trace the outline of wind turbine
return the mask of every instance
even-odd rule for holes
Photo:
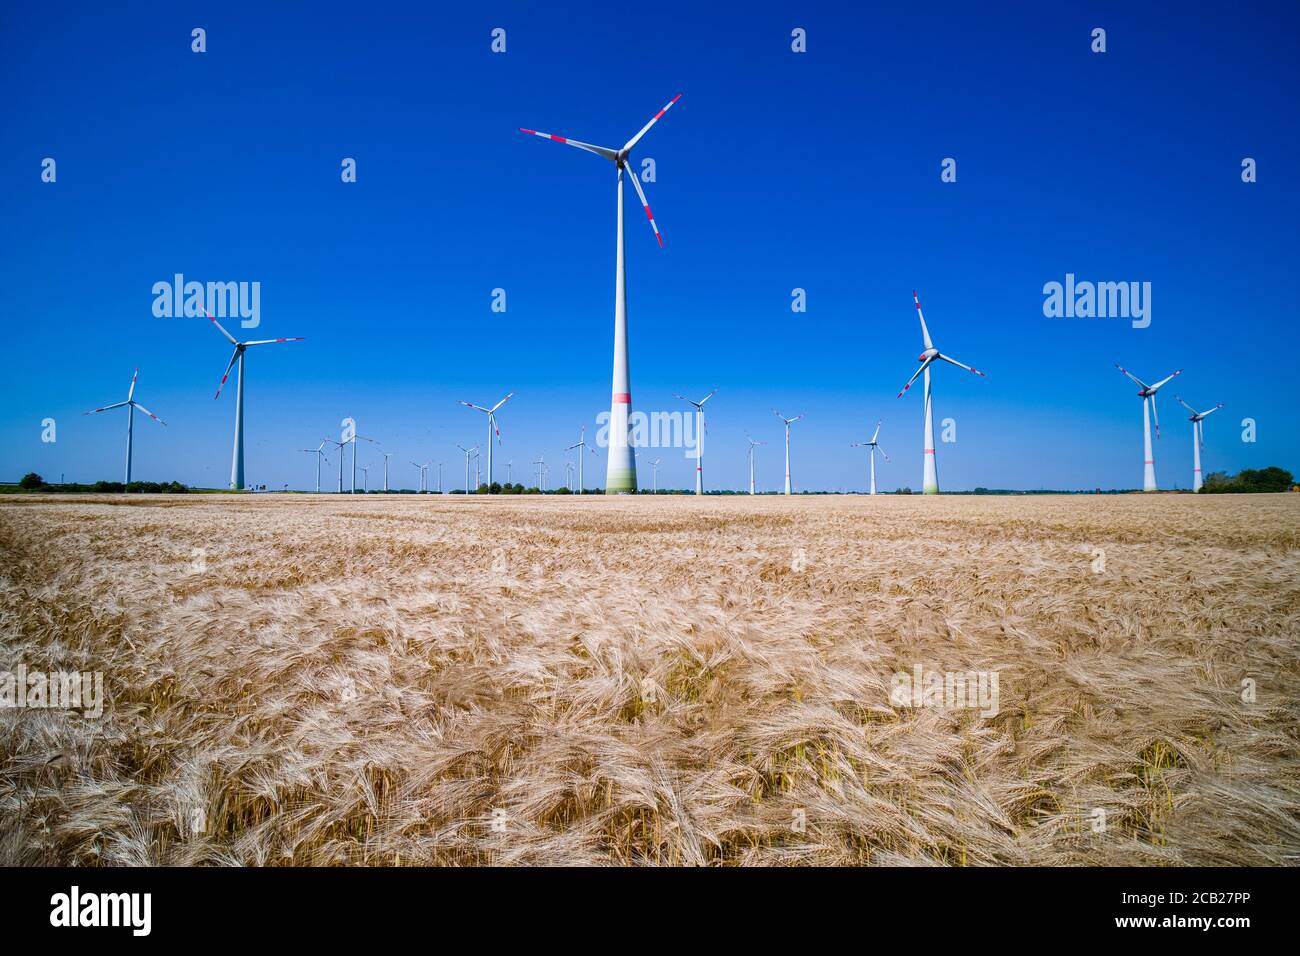
[[[411,460],[411,464],[420,471],[420,494],[426,493],[426,474],[431,462],[421,464]]]
[[[802,414],[793,418],[787,419],[778,411],[774,409],[774,412],[783,423],[785,428],[785,469],[784,494],[788,496],[792,494],[791,475],[790,452],[790,425],[802,418]]]
[[[520,127],[521,132],[545,138],[581,149],[613,162],[617,168],[616,279],[612,396],[606,488],[606,494],[635,493],[637,488],[634,455],[629,439],[630,389],[630,367],[628,354],[624,236],[624,178],[630,178],[640,200],[659,245],[664,244],[637,175],[631,165],[631,151],[646,133],[681,97],[679,93],[620,149],[614,150]]]
[[[753,440],[750,436],[746,435],[749,445],[748,457],[749,459],[749,494],[753,496],[756,492],[755,488],[754,451],[755,447],[763,445],[766,443]]]
[[[496,423],[495,416],[496,411],[512,397],[513,391],[490,409],[467,402],[461,401],[460,404],[486,413],[488,417],[487,462],[488,484],[490,488],[493,480],[493,437],[494,433],[499,444],[500,441],[500,430]]]
[[[244,486],[244,449],[243,430],[244,408],[244,361],[246,348],[254,346],[304,340],[304,336],[239,342],[217,322],[213,316],[208,317],[225,338],[234,346],[234,351],[213,399],[219,398],[221,390],[228,378],[232,367],[238,362],[235,422],[230,487],[235,490],[242,490]]]
[[[513,484],[512,477],[513,460],[511,459],[506,463],[507,471],[507,484]]]
[[[573,475],[575,467],[573,461],[566,459],[564,463],[566,474],[566,484],[571,492],[573,489]]]
[[[1225,406],[1221,403],[1206,411],[1198,413],[1178,396],[1175,396],[1176,400],[1192,413],[1190,420],[1193,426],[1194,461],[1193,484],[1193,492],[1197,492],[1203,487],[1201,460],[1201,453],[1204,444],[1203,435],[1203,420],[1215,411]]]
[[[339,459],[338,478],[337,493],[342,493],[343,477],[343,471],[344,449],[347,442],[342,442],[326,437],[322,441],[322,445],[328,443],[336,446],[339,450]]]
[[[388,481],[388,459],[393,456],[394,453],[382,453],[383,457],[383,471],[384,477],[383,490],[386,494],[389,490]]]
[[[437,463],[438,473],[438,494],[443,494],[442,472],[443,462]]]
[[[371,465],[361,466],[359,467],[363,474],[363,493],[368,493],[368,473],[370,466]]]
[[[932,398],[930,367],[938,359],[986,378],[984,373],[939,352],[934,346],[924,319],[915,289],[913,294],[925,348],[918,358],[920,366],[896,397],[901,397],[911,386],[918,376],[924,373],[924,443],[923,494],[939,494],[937,475],[936,455],[933,431]]]
[[[1116,363],[1115,367],[1120,370],[1123,374],[1140,387],[1138,394],[1143,399],[1144,443],[1144,492],[1153,492],[1158,490],[1157,486],[1151,438],[1151,417],[1155,419],[1156,435],[1159,439],[1159,430],[1158,413],[1156,407],[1156,394],[1160,388],[1182,372],[1181,368],[1161,381],[1149,386]]]
[[[83,414],[88,415],[125,406],[128,410],[127,446],[125,464],[125,484],[129,484],[131,480],[133,445],[133,420],[134,412],[137,408],[146,415],[165,426],[167,424],[132,398],[138,377],[138,368],[134,371],[128,392],[128,398],[124,401],[94,409]]]
[[[696,455],[697,466],[696,471],[696,495],[703,495],[702,470],[702,463],[704,447],[704,418],[703,405],[717,392],[716,388],[698,402],[690,400],[679,394],[675,394],[676,397],[696,407],[697,444]]]
[[[870,495],[876,495],[875,454],[879,447],[878,438],[882,422],[878,421],[875,432],[871,440],[864,443],[853,443],[851,447],[868,447],[870,456]],[[881,447],[880,451],[886,462],[891,461]]]
[[[358,439],[368,441],[377,445],[380,444],[377,440],[364,436],[360,436],[355,434],[346,443],[352,444],[352,466],[351,493],[355,493],[355,480],[357,468],[357,463],[356,442]]]
[[[544,459],[544,453],[533,464],[538,465],[539,485],[539,490],[546,491],[546,486],[547,467]]]
[[[566,450],[580,449],[578,459],[578,471],[579,481],[577,494],[584,494],[583,460],[584,461],[583,453],[586,449],[585,438],[585,425],[580,427],[580,441],[566,448]],[[595,449],[591,449],[591,454],[596,454]]]
[[[457,446],[465,455],[465,493],[468,494],[470,485],[469,470],[471,456],[476,453],[477,446],[473,449],[467,448],[458,444]]]
[[[326,443],[323,439],[316,449],[301,449],[302,452],[316,455],[316,493],[321,493],[320,478],[320,466],[322,458],[328,463],[328,459],[324,457],[323,450]]]
[[[651,462],[652,470],[652,493],[657,495],[657,469],[663,458],[658,458]]]

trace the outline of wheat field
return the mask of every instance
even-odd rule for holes
[[[1300,858],[1300,649],[1300,496],[637,498],[193,495],[0,497],[0,670],[102,671],[104,714],[27,707],[0,710],[0,864],[742,865],[1293,864]],[[916,670],[997,674],[997,712],[892,700],[892,681]]]

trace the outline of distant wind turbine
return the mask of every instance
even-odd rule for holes
[[[747,439],[749,443],[748,457],[749,461],[749,493],[751,496],[756,494],[755,479],[755,466],[754,468],[755,454],[754,449],[758,446],[766,444],[765,442],[756,441],[747,435]]]
[[[1193,476],[1193,492],[1199,491],[1203,485],[1201,454],[1204,445],[1203,432],[1203,420],[1215,411],[1225,406],[1221,403],[1204,412],[1198,412],[1179,397],[1175,396],[1176,400],[1192,413],[1190,420],[1193,426],[1194,469]]]
[[[316,456],[316,493],[321,493],[320,476],[320,465],[323,458],[328,465],[328,459],[324,457],[323,449],[326,443],[323,439],[316,449],[301,449],[302,452],[312,454]]]
[[[426,474],[431,462],[427,462],[422,464],[411,460],[411,464],[419,470],[420,474],[420,494],[426,493]]]
[[[985,373],[941,353],[934,347],[924,319],[917,294],[914,289],[914,300],[923,338],[924,348],[918,359],[920,366],[896,397],[900,397],[908,390],[918,376],[924,373],[924,435],[923,494],[940,494],[937,479],[936,453],[933,432],[932,400],[930,366],[939,359],[983,377]]]
[[[539,485],[539,490],[546,491],[547,466],[544,460],[544,453],[533,464],[538,465]]]
[[[471,456],[477,453],[476,448],[471,449],[457,444],[457,446],[465,455],[465,493],[470,494],[470,464]]]
[[[679,399],[685,401],[696,408],[696,430],[697,434],[696,443],[696,495],[703,495],[702,464],[704,450],[705,428],[704,412],[703,405],[717,392],[716,388],[698,402],[689,399],[679,394],[674,395]]]
[[[382,453],[383,457],[383,472],[384,476],[383,483],[383,492],[389,492],[388,477],[388,459],[393,456],[394,453]]]
[[[356,442],[359,440],[365,440],[377,445],[381,444],[377,440],[363,436],[357,435],[354,433],[348,441],[352,446],[352,466],[351,493],[355,493],[355,482],[357,467],[357,446]]]
[[[368,493],[368,472],[371,465],[359,466],[363,474],[363,493]]]
[[[583,494],[585,485],[584,481],[583,472],[584,451],[587,451],[585,440],[585,425],[580,427],[580,441],[574,445],[568,446],[567,450],[579,449],[578,462],[578,494]],[[595,449],[591,449],[591,453],[595,455]]]
[[[785,430],[785,461],[784,494],[788,496],[792,494],[790,443],[790,425],[802,419],[803,414],[787,419],[778,411],[774,409],[776,415],[783,422]]]
[[[513,391],[490,409],[485,407],[462,401],[459,403],[469,408],[478,410],[487,414],[488,433],[487,442],[487,482],[490,487],[493,480],[493,442],[494,434],[498,444],[501,439],[499,428],[496,423],[495,414],[512,396]]]
[[[131,481],[133,448],[133,420],[134,412],[137,408],[142,412],[166,427],[166,423],[139,403],[134,401],[133,396],[138,376],[138,367],[134,372],[128,391],[127,400],[84,412],[84,416],[122,407],[127,407],[127,437],[125,467],[125,483],[129,485]]]
[[[651,462],[653,479],[652,477],[652,493],[657,495],[657,469],[663,458],[658,458]]]
[[[629,441],[630,385],[630,367],[628,355],[624,239],[624,178],[630,179],[642,204],[659,245],[663,247],[663,241],[636,173],[632,167],[630,153],[644,135],[681,97],[679,93],[620,149],[615,150],[521,127],[521,132],[545,138],[581,149],[613,162],[617,170],[616,289],[613,376],[606,488],[606,494],[635,493],[637,488],[633,450]]]
[[[248,347],[304,340],[304,337],[285,337],[266,340],[252,340],[239,342],[217,322],[213,316],[207,315],[213,324],[234,347],[234,351],[213,399],[219,398],[221,390],[228,378],[232,367],[238,362],[234,439],[230,486],[233,490],[242,490],[244,486],[244,440],[243,431],[244,409],[244,364],[245,352]]]
[[[871,440],[863,443],[853,443],[852,447],[865,447],[869,448],[870,462],[870,495],[876,495],[875,453],[879,447],[878,438],[882,422],[878,421],[875,431]],[[891,461],[881,447],[880,451],[886,462]]]
[[[1144,478],[1143,489],[1145,493],[1158,491],[1151,437],[1151,417],[1155,418],[1156,437],[1159,438],[1158,412],[1156,408],[1156,394],[1160,388],[1182,372],[1181,368],[1161,381],[1149,386],[1116,363],[1115,367],[1139,387],[1138,395],[1143,399],[1144,441]]]
[[[338,448],[338,476],[337,493],[342,493],[343,489],[343,472],[344,450],[346,446],[346,442],[342,442],[326,437],[322,440],[322,444],[328,443]]]

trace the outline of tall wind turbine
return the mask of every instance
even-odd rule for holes
[[[218,323],[213,316],[208,317],[225,338],[234,346],[234,351],[213,399],[219,398],[221,390],[228,378],[232,367],[238,362],[234,437],[230,486],[233,490],[242,490],[244,486],[244,444],[243,431],[244,409],[244,376],[245,352],[248,347],[304,340],[304,337],[292,337],[261,340],[238,341]]]
[[[360,436],[355,434],[347,441],[352,445],[352,462],[351,493],[355,494],[355,482],[357,467],[357,460],[356,443],[358,439],[367,441],[377,445],[380,444],[377,440],[364,436]]]
[[[694,406],[696,410],[697,451],[696,458],[697,463],[696,474],[696,495],[703,495],[702,470],[702,464],[704,448],[705,428],[703,405],[717,392],[716,388],[698,402],[693,401],[679,394],[674,395],[679,399],[685,401]]]
[[[882,422],[878,421],[875,431],[871,440],[864,443],[853,443],[852,447],[865,447],[869,448],[870,462],[870,495],[876,495],[875,453],[879,447],[878,438]],[[880,451],[886,462],[891,461],[881,447]]]
[[[785,461],[784,494],[788,496],[792,494],[791,475],[790,438],[790,425],[802,418],[802,414],[789,419],[784,418],[780,412],[774,409],[776,415],[783,422],[785,430]]]
[[[469,494],[470,482],[469,471],[471,456],[476,453],[477,446],[473,449],[467,448],[458,444],[456,445],[465,455],[465,493]]]
[[[566,450],[580,449],[578,457],[578,494],[584,494],[584,483],[583,470],[584,452],[587,450],[585,440],[585,425],[580,427],[580,441],[566,448]],[[591,449],[591,453],[596,454],[595,449]]]
[[[301,449],[302,452],[312,454],[316,456],[316,493],[321,493],[320,476],[320,466],[322,458],[328,465],[328,459],[324,457],[323,449],[326,443],[323,439],[316,449]]]
[[[393,456],[394,453],[382,453],[383,457],[383,490],[386,494],[389,490],[388,479],[388,459]]]
[[[443,466],[442,461],[437,463],[438,473],[438,494],[443,494],[442,470]]]
[[[363,493],[368,493],[368,473],[370,465],[360,466],[360,469],[363,473]]]
[[[930,366],[939,359],[983,377],[985,373],[941,353],[934,346],[924,319],[917,294],[914,289],[913,295],[925,348],[918,358],[920,366],[896,397],[901,397],[911,386],[918,376],[924,373],[924,441],[923,494],[940,494],[937,479],[936,453],[933,432],[932,396]]]
[[[498,444],[501,439],[499,428],[496,423],[495,416],[496,411],[512,397],[513,391],[490,409],[485,407],[462,401],[459,403],[467,407],[487,413],[488,434],[487,441],[487,483],[490,487],[493,481],[493,442],[494,432]]]
[[[751,496],[756,494],[755,483],[755,470],[754,468],[755,448],[765,444],[765,442],[756,441],[747,435],[747,439],[749,443],[748,457],[749,461],[749,493]]]
[[[539,485],[539,490],[546,491],[547,466],[544,460],[544,453],[533,464],[538,465]]]
[[[337,493],[342,493],[343,489],[343,472],[344,450],[347,443],[325,437],[322,441],[322,445],[327,443],[333,445],[338,448],[339,459]]]
[[[430,461],[423,464],[413,461],[410,463],[420,471],[420,494],[426,493],[426,477],[427,471],[430,465]]]
[[[572,493],[573,488],[573,477],[575,468],[574,461],[566,459],[564,463],[566,474],[566,484]]]
[[[651,462],[652,470],[652,493],[657,495],[657,469],[663,458],[658,458]]]
[[[1160,388],[1182,372],[1181,368],[1161,381],[1149,386],[1116,363],[1115,367],[1139,387],[1138,395],[1143,399],[1144,441],[1144,479],[1143,488],[1144,492],[1153,492],[1158,490],[1156,479],[1155,468],[1151,437],[1151,417],[1155,419],[1156,435],[1159,439],[1159,430],[1158,413],[1156,407],[1156,394]]]
[[[1203,487],[1201,459],[1201,453],[1204,444],[1203,435],[1203,420],[1215,411],[1223,407],[1223,402],[1204,412],[1199,413],[1179,397],[1175,396],[1176,400],[1192,413],[1190,420],[1193,426],[1194,467],[1193,476],[1193,491],[1197,492]]]
[[[88,415],[121,407],[127,407],[127,440],[125,466],[125,483],[129,484],[131,480],[133,445],[133,419],[135,408],[139,410],[164,426],[167,424],[132,398],[138,377],[138,368],[134,371],[128,392],[128,396],[125,401],[98,408],[82,413]]]
[[[613,162],[617,168],[616,275],[613,374],[606,489],[607,494],[635,493],[637,487],[633,450],[629,441],[630,391],[630,369],[627,335],[626,290],[624,242],[624,178],[630,179],[642,204],[654,234],[661,248],[663,241],[631,161],[630,152],[646,133],[681,97],[679,93],[620,149],[614,150],[520,127],[522,132],[576,147]]]

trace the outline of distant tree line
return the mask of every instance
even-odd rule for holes
[[[1243,470],[1233,477],[1224,472],[1211,472],[1205,477],[1201,493],[1206,494],[1229,493],[1271,493],[1291,491],[1296,484],[1291,472],[1275,466],[1257,470]]]
[[[144,481],[133,481],[129,483],[114,481],[99,481],[87,484],[73,483],[47,484],[39,473],[29,472],[19,482],[19,487],[25,490],[61,493],[134,493],[169,494],[189,493],[190,489],[176,480],[168,483]]]

